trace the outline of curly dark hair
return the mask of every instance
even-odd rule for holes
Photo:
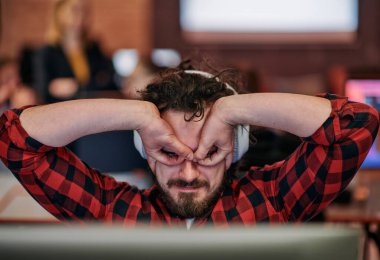
[[[197,70],[191,65],[189,65],[189,61],[184,61],[178,68],[165,70],[159,73],[155,80],[146,87],[146,89],[140,92],[143,100],[151,102],[155,104],[161,113],[171,109],[179,111],[192,113],[190,117],[185,119],[186,121],[190,121],[196,118],[200,120],[204,117],[204,110],[218,99],[225,96],[233,95],[234,91],[227,87],[226,83],[236,88],[238,80],[233,69],[227,69],[217,72],[209,72],[215,76],[208,78],[202,75],[191,73],[186,73],[185,70]]]

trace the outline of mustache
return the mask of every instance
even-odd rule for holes
[[[182,179],[172,179],[167,182],[167,185],[170,189],[172,186],[185,187],[192,187],[199,188],[204,187],[209,188],[209,184],[207,181],[203,180],[196,179],[190,182],[188,182]]]

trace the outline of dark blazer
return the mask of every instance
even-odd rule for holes
[[[38,50],[35,62],[35,71],[36,87],[41,97],[43,102],[48,103],[62,101],[62,99],[58,99],[50,95],[48,88],[51,81],[55,79],[64,77],[75,78],[72,68],[61,46],[59,45],[47,45]],[[68,99],[74,99],[83,96],[83,92],[92,91],[113,90],[117,90],[117,87],[114,81],[115,77],[115,72],[111,60],[104,55],[97,44],[93,42],[86,46],[85,52],[89,65],[90,76],[89,81],[85,86],[81,86],[80,90],[74,96]]]

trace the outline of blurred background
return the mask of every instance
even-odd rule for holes
[[[60,0],[0,0],[0,113],[7,109],[32,104],[44,104],[71,99],[107,97],[120,98],[138,98],[138,90],[144,87],[159,70],[176,66],[184,59],[206,59],[217,68],[233,67],[240,70],[243,83],[240,90],[244,92],[287,92],[314,95],[325,91],[348,96],[352,100],[369,103],[380,110],[380,6],[380,1],[376,0],[222,0]],[[369,240],[380,246],[377,226],[380,222],[380,205],[377,199],[380,188],[380,144],[377,140],[361,170],[351,186],[327,212],[317,218],[321,221],[359,223],[367,231]],[[119,178],[130,181],[141,187],[149,186],[152,181],[147,172],[147,166],[134,149],[131,132],[124,131],[87,136],[69,145],[88,164]],[[262,165],[284,159],[297,147],[300,139],[289,134],[269,129],[255,128],[254,133],[259,142],[250,150],[241,166],[241,170],[253,164]],[[29,212],[29,220],[45,220],[50,218],[33,206],[24,206],[24,212],[20,212],[20,206],[12,206],[15,195],[23,205],[30,205],[30,201],[7,175],[2,174],[0,184],[0,216],[3,220],[16,219],[25,221],[25,210]]]
[[[343,91],[335,88],[329,73],[335,73],[339,67],[347,69],[377,67],[380,63],[380,33],[378,28],[380,3],[376,0],[358,1],[360,0],[308,1],[293,0],[285,1],[224,1],[168,0],[111,0],[106,2],[99,0],[87,0],[86,5],[86,27],[89,38],[97,41],[106,55],[111,58],[122,49],[133,49],[139,52],[140,57],[148,57],[153,49],[163,48],[176,50],[182,59],[196,54],[205,55],[217,61],[223,61],[223,66],[230,66],[257,73],[261,81],[257,83],[260,90],[273,91],[271,90],[311,93],[329,90]],[[25,49],[35,49],[47,43],[47,31],[53,15],[54,0],[1,0],[1,17],[0,54],[19,59]]]

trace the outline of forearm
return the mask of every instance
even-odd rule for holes
[[[150,115],[153,107],[150,103],[141,101],[109,99],[89,99],[87,100],[76,100],[29,108],[24,111],[20,117],[21,124],[30,136],[42,143],[51,146],[63,146],[83,136],[91,134],[109,131],[139,129],[148,120],[146,115]]]
[[[319,128],[328,117],[331,112],[331,105],[329,100],[323,98],[303,95],[282,93],[253,93],[255,94],[238,95],[230,96],[223,98],[216,104],[221,116],[226,122],[233,125],[240,124],[246,124],[273,128],[283,130],[301,137],[310,136]]]

